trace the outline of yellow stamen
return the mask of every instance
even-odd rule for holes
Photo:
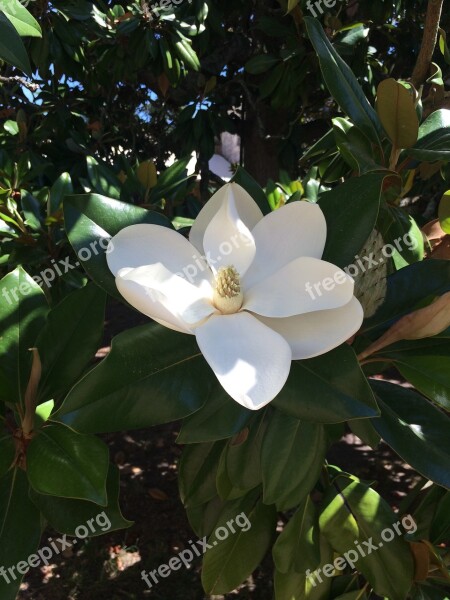
[[[242,305],[243,301],[243,295],[241,289],[239,272],[232,266],[220,268],[217,274],[213,300],[215,307],[224,314],[232,314],[238,312]]]

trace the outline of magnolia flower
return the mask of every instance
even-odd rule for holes
[[[247,192],[237,184],[231,183],[220,189],[201,210],[190,231],[189,241],[179,233],[166,227],[149,224],[131,225],[112,238],[107,254],[108,266],[115,276],[118,291],[136,309],[168,328],[195,336],[201,351],[223,387],[234,400],[249,409],[260,409],[276,397],[287,380],[292,360],[311,358],[327,352],[349,339],[360,327],[363,317],[361,305],[353,295],[354,281],[335,265],[321,260],[326,240],[326,221],[318,205],[302,201],[293,202],[265,216]]]

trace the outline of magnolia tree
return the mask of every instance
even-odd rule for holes
[[[366,39],[365,25],[341,26],[338,43],[332,44],[336,23],[320,24],[320,1],[309,10],[295,1],[272,9],[286,30],[293,26],[294,40],[320,68],[328,94],[340,108],[324,136],[302,154],[303,179],[283,173],[263,189],[244,168],[235,168],[231,183],[224,185],[202,173],[201,182],[186,172],[189,154],[165,169],[149,160],[133,162],[129,154],[116,160],[99,145],[97,155],[84,145],[81,130],[53,131],[78,158],[62,170],[46,167],[48,111],[35,132],[23,112],[5,124],[6,135],[17,137],[21,153],[3,155],[0,215],[2,224],[0,347],[0,598],[14,600],[23,575],[51,558],[39,546],[45,524],[66,536],[88,536],[131,527],[119,508],[119,474],[100,435],[178,421],[182,453],[178,468],[180,495],[203,554],[202,581],[206,594],[225,594],[237,588],[270,552],[273,559],[275,600],[443,599],[448,597],[448,539],[450,532],[450,412],[450,200],[446,193],[438,207],[439,219],[414,220],[405,200],[417,183],[431,179],[440,191],[450,162],[450,110],[440,107],[446,98],[442,70],[431,60],[437,37],[442,3],[430,0],[422,49],[412,78],[403,81],[384,76],[372,100],[342,56],[355,39]],[[375,450],[382,440],[419,474],[416,485],[395,510],[376,490],[376,485],[327,462],[329,449],[349,430]],[[118,23],[126,31],[150,23],[159,44],[174,19],[145,5],[109,8],[88,3],[53,14],[66,16],[66,53],[81,64],[84,56],[70,54],[74,35],[91,14],[106,37]],[[196,2],[194,19],[183,6],[177,29],[159,61],[158,85],[168,88],[201,66],[190,37],[208,35],[208,20]],[[8,0],[0,13],[0,31],[9,31],[11,47],[0,41],[2,57],[25,72],[32,72],[21,36],[41,36],[41,26],[21,3]],[[109,295],[149,317],[147,324],[119,333],[105,359],[93,362],[103,331],[105,303]],[[257,52],[247,69],[269,82],[281,59]],[[167,575],[167,566],[140,575],[149,587]],[[37,86],[17,75],[7,75],[5,85]],[[443,29],[439,39],[443,59],[450,59]],[[200,148],[200,163],[215,150]],[[100,124],[90,128],[100,136]]]

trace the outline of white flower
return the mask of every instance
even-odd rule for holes
[[[326,240],[326,222],[320,206],[303,201],[293,202],[264,217],[255,202],[242,187],[233,183],[224,186],[204,206],[191,229],[189,241],[180,234],[163,226],[144,224],[127,227],[112,239],[107,258],[109,267],[115,276],[119,292],[135,308],[166,327],[195,336],[201,351],[227,393],[243,406],[256,411],[276,397],[286,383],[292,360],[309,358],[323,354],[343,343],[359,329],[363,318],[362,307],[353,295],[354,281],[336,266],[321,260]]]

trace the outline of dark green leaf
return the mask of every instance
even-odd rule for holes
[[[15,271],[8,274],[0,282],[0,320],[2,333],[0,337],[0,400],[11,402],[17,402],[23,399],[29,377],[31,365],[31,354],[29,349],[34,346],[37,337],[44,324],[48,308],[44,293],[34,280],[19,266]]]
[[[90,520],[93,527],[89,526],[89,537],[99,536],[114,531],[130,527],[133,523],[125,519],[122,514],[119,505],[120,477],[117,467],[110,464],[107,481],[107,493],[108,503],[105,508],[87,501],[39,494],[31,489],[30,496],[32,500],[52,527],[59,532],[76,537],[78,526],[87,526]]]
[[[330,191],[323,194],[320,199],[319,204],[326,218],[328,229],[327,240],[324,252],[323,259],[343,268],[353,263],[354,259],[366,242],[375,226],[379,212],[382,189],[386,174],[367,174],[359,177],[352,178]]]
[[[412,583],[414,571],[412,554],[407,543],[402,536],[406,532],[387,503],[372,489],[357,481],[353,481],[345,476],[339,476],[334,480],[333,485],[325,496],[322,503],[323,508],[319,520],[321,530],[336,551],[345,555],[352,561],[355,569],[362,573],[369,582],[377,595],[385,596],[392,600],[405,600]],[[364,542],[373,542],[375,549],[366,546]],[[360,543],[362,554],[355,542]],[[400,534],[394,528],[395,523]]]
[[[89,501],[103,506],[107,504],[106,482],[108,470],[108,447],[96,437],[77,433],[65,425],[53,423],[42,428],[31,441],[27,449],[27,472],[30,483],[35,491],[42,494]]]
[[[288,380],[284,388],[271,405],[294,417],[303,420],[321,423],[336,423],[358,418],[374,417],[378,415],[378,410],[375,399],[366,378],[362,372],[354,352],[350,346],[345,344],[332,351],[319,357],[307,360],[293,362]]]
[[[326,454],[326,439],[323,426],[305,421],[301,421],[276,410],[269,422],[262,449],[261,461],[264,502],[268,504],[276,504],[279,510],[287,510],[299,504],[311,491],[319,478]]]
[[[83,378],[70,392],[57,415],[57,419],[83,432],[98,433],[145,427],[177,420],[193,413],[203,405],[210,392],[211,381],[214,376],[199,350],[194,337],[178,333],[161,326],[149,324],[122,333],[113,339],[111,352],[103,361]]]
[[[7,574],[0,577],[0,596],[2,600],[15,600],[24,574],[19,574],[17,569],[18,563],[28,560],[37,549],[41,535],[41,526],[39,512],[29,498],[28,494],[29,486],[25,472],[20,469],[13,469],[0,480],[0,566],[5,568]],[[31,568],[25,564],[20,564],[21,570],[26,573]]]
[[[413,310],[415,306],[429,296],[441,295],[450,289],[450,262],[445,260],[436,260],[424,261],[413,264],[398,271],[388,278],[388,288],[385,300],[374,316],[366,320],[363,327],[363,331],[369,331],[397,319]]]
[[[273,506],[267,506],[257,499],[257,493],[252,492],[246,496],[226,505],[217,522],[215,531],[207,542],[214,547],[208,549],[204,557],[202,572],[202,582],[206,593],[215,595],[227,593],[233,590],[249,576],[261,561],[268,550],[276,525],[276,512]],[[229,523],[232,519],[235,533],[231,531]],[[242,526],[239,525],[242,520]]]
[[[224,447],[224,443],[207,443],[190,445],[184,448],[183,451],[179,469],[179,483],[181,499],[186,508],[191,508],[202,505],[209,501],[217,495],[216,484],[216,475],[222,451]]]
[[[309,38],[318,56],[324,80],[331,94],[343,110],[368,137],[372,142],[379,143],[384,134],[379,118],[365,96],[355,76],[350,68],[335,50],[327,38],[319,21],[306,15],[304,19]]]
[[[257,204],[264,215],[270,213],[270,206],[266,196],[262,188],[244,168],[238,167],[231,181],[238,184],[246,190]]]
[[[0,10],[0,59],[2,59],[21,70],[28,75],[31,76],[31,67],[25,47],[20,36],[14,27],[5,15]]]
[[[430,535],[430,539],[434,544],[443,543],[447,541],[450,534],[450,493],[448,490],[445,495],[440,499],[433,519],[431,524]]]
[[[150,211],[96,194],[66,196],[64,200],[64,211],[66,231],[70,241],[85,269],[98,285],[114,296],[123,301],[116,287],[114,277],[108,267],[106,260],[106,250],[109,239],[115,235],[122,229],[132,224],[149,223],[172,227],[169,221],[163,216],[155,212]]]
[[[198,505],[191,507],[186,507],[186,511],[189,523],[198,537],[202,539],[209,536],[212,532],[226,503],[224,503],[217,495],[205,504]]]
[[[440,109],[428,115],[429,116],[420,127],[418,141],[414,147],[406,151],[405,154],[421,160],[427,160],[431,161],[442,160],[449,160],[450,156],[449,146],[450,140],[450,110],[446,109]]]
[[[255,75],[261,74],[266,72],[272,67],[279,62],[279,59],[273,56],[266,54],[256,56],[252,57],[245,65],[245,70],[249,73]]]
[[[221,462],[228,478],[230,483],[230,489],[233,489],[233,495],[228,494],[222,494],[218,484],[217,487],[220,496],[224,499],[241,496],[247,491],[259,486],[262,480],[261,463],[261,451],[262,447],[265,442],[265,435],[267,430],[268,420],[270,420],[270,411],[262,411],[254,417],[242,434],[246,438],[242,441],[238,437],[229,440],[223,452]],[[219,479],[220,466],[219,469],[218,477]]]
[[[181,429],[176,442],[182,444],[214,441],[228,438],[240,432],[246,425],[254,412],[243,407],[233,400],[224,390],[218,381],[213,381],[211,392],[204,405],[201,409],[189,416],[183,419]]]
[[[315,507],[308,495],[302,502],[296,512],[285,526],[273,547],[273,556],[276,569],[282,573],[287,573],[290,571],[295,571],[300,574],[304,574],[309,569],[313,571],[320,565],[320,539],[319,530]]]
[[[94,158],[91,156],[86,157],[88,175],[91,183],[95,191],[105,196],[118,200],[120,197],[120,182],[112,170],[106,166],[100,163]]]
[[[450,488],[450,475],[449,471],[450,457],[450,440],[448,434],[450,427],[450,419],[441,411],[436,408],[426,399],[412,390],[385,382],[373,380],[371,384],[378,398],[382,415],[371,422],[387,444],[404,460],[420,473],[438,484]]]
[[[310,574],[305,572],[300,574],[293,571],[285,573],[275,570],[274,580],[275,596],[276,600],[328,600],[331,596],[331,588],[332,578],[321,576],[320,573],[325,566],[332,563],[333,559],[333,551],[331,547],[324,536],[320,535],[319,539],[320,553],[320,564],[317,569],[317,576],[314,572]]]
[[[92,283],[87,286],[70,294],[58,305],[50,311],[47,321],[36,342],[42,363],[42,375],[38,392],[38,401],[44,401],[50,399],[58,399],[74,385],[88,363],[94,356],[99,346],[103,329],[104,314],[106,297],[104,292]]]
[[[73,193],[73,188],[71,180],[69,173],[62,173],[56,180],[53,184],[50,190],[50,194],[48,210],[48,214],[51,215],[61,208],[65,196]]]
[[[415,347],[414,341],[410,346],[399,351],[386,349],[382,353],[386,359],[394,363],[403,376],[409,381],[423,394],[445,409],[450,411],[450,341],[441,338],[437,338],[441,343],[428,347]]]

